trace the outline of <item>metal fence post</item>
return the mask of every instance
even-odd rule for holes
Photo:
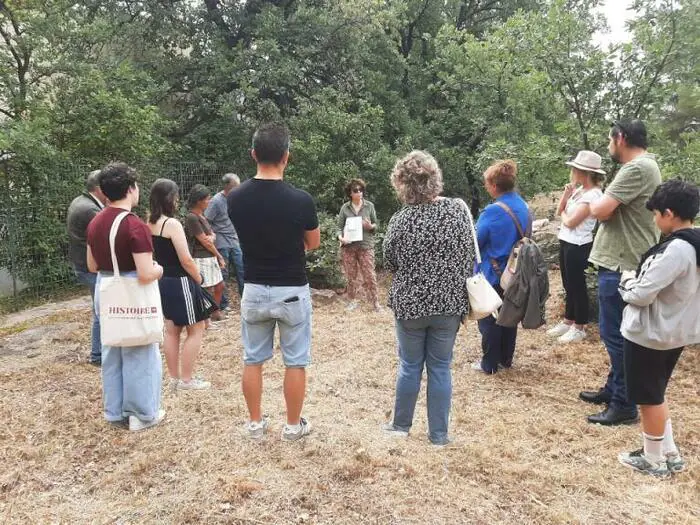
[[[9,247],[9,260],[10,264],[9,271],[12,279],[13,293],[13,299],[17,300],[17,281],[15,263],[15,248],[16,244],[14,235],[15,233],[13,225],[13,208],[10,206],[7,211],[7,216],[6,224],[8,233]]]

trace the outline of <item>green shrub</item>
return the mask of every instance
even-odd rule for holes
[[[318,214],[321,233],[321,243],[319,248],[311,252],[307,256],[307,269],[310,285],[315,288],[341,288],[345,286],[345,280],[342,274],[339,257],[339,242],[337,238],[337,230],[336,217],[330,215],[324,212]]]

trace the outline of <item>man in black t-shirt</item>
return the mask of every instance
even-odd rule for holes
[[[297,189],[282,180],[289,156],[289,132],[285,126],[278,124],[265,124],[254,133],[252,155],[257,164],[257,174],[228,196],[229,215],[238,234],[243,256],[245,285],[241,303],[242,338],[244,347],[244,367],[242,386],[250,416],[246,429],[251,439],[262,439],[269,422],[262,415],[261,403],[262,387],[262,364],[272,357],[275,327],[279,327],[281,347],[285,366],[284,392],[287,409],[287,421],[282,432],[282,440],[295,442],[310,433],[311,427],[301,415],[305,394],[306,375],[305,368],[310,363],[311,323],[312,307],[305,267],[305,250],[317,249],[320,244],[320,232],[314,201],[307,192]]]

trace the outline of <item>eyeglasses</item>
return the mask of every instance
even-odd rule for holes
[[[352,193],[363,193],[363,189],[361,188],[354,188],[350,191],[352,191]]]

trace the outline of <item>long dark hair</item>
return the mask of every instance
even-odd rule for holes
[[[179,191],[177,184],[172,180],[164,178],[160,178],[155,181],[151,187],[149,202],[150,208],[149,223],[154,224],[158,221],[161,216],[172,217],[175,215],[175,204]]]

